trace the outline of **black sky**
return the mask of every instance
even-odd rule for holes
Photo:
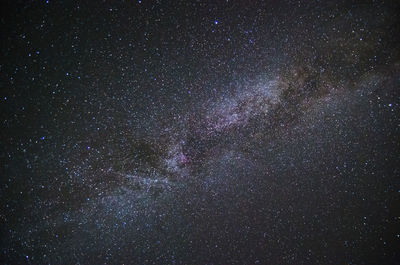
[[[398,248],[400,238],[399,223],[400,166],[399,137],[399,4],[393,1],[50,1],[7,1],[2,3],[1,14],[0,111],[1,115],[0,260],[3,264],[397,264],[400,258]]]

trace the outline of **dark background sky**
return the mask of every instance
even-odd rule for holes
[[[1,117],[0,260],[5,264],[395,264],[399,261],[399,158],[399,23],[396,1],[50,1],[4,1],[1,8],[0,113]]]

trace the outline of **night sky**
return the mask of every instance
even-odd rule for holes
[[[6,264],[183,264],[187,265],[268,264],[400,264],[400,22],[398,1],[233,1],[146,0],[104,1],[49,1],[2,1],[0,32],[1,45],[0,76],[0,263]]]

